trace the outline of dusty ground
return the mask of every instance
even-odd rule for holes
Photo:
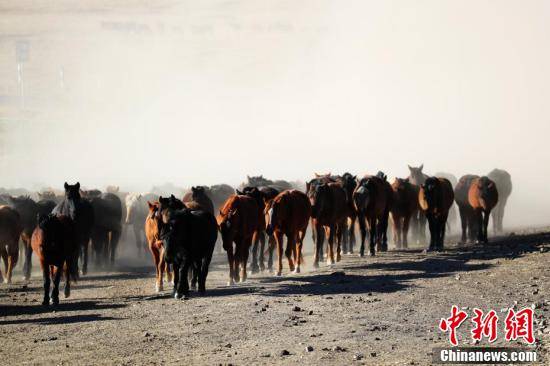
[[[171,298],[168,290],[159,295],[155,295],[152,267],[148,265],[128,265],[118,271],[93,273],[75,286],[70,300],[61,299],[61,305],[55,310],[41,306],[41,281],[36,275],[27,286],[21,282],[0,286],[0,357],[10,360],[10,364],[241,364],[377,364],[430,364],[432,347],[448,345],[447,336],[437,330],[438,319],[449,316],[451,305],[455,304],[470,311],[475,307],[494,309],[503,317],[502,309],[510,307],[517,301],[519,307],[535,305],[536,309],[535,333],[540,356],[548,352],[549,329],[547,325],[550,306],[549,290],[550,231],[526,232],[513,236],[502,237],[486,247],[451,248],[444,254],[423,254],[418,250],[385,253],[373,258],[346,257],[333,268],[325,267],[315,271],[307,268],[304,274],[293,275],[286,272],[280,279],[269,275],[252,276],[246,284],[226,287],[227,266],[222,256],[217,258],[207,282],[207,296],[178,301]],[[461,328],[461,344],[469,344],[469,325]],[[502,333],[495,345],[504,345]],[[290,355],[281,355],[285,349]]]

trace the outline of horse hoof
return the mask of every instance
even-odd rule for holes
[[[71,293],[70,289],[69,288],[65,288],[64,290],[64,294],[65,298],[69,298]]]
[[[183,296],[184,295],[177,292],[175,292],[174,297],[174,298],[178,300],[182,298]]]
[[[30,278],[30,276],[23,276],[22,279],[24,282],[29,282]]]
[[[47,307],[48,305],[49,307],[50,302],[49,298],[45,298],[42,303],[42,305]]]
[[[302,271],[299,270],[301,269],[297,267],[293,272],[294,274],[298,274]]]
[[[234,285],[234,281],[232,280],[231,280],[227,282],[227,286],[233,286]]]
[[[275,275],[278,277],[280,277],[282,275],[281,271],[277,271]]]
[[[369,256],[374,257],[375,255],[375,251],[370,251],[369,254]]]
[[[155,291],[158,293],[162,291],[163,291],[163,287],[158,285],[155,286]]]
[[[50,300],[50,304],[56,306],[59,304],[59,299],[53,298]]]
[[[319,266],[318,262],[314,262],[313,264],[313,268],[319,268]]]

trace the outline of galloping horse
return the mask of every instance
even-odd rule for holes
[[[146,201],[142,195],[143,194],[128,194],[125,198],[126,214],[124,222],[125,226],[132,225],[133,230],[136,243],[137,252],[139,257],[142,257],[142,252],[144,251],[145,247],[143,240],[145,234],[144,229],[144,224],[148,214]]]
[[[56,306],[59,302],[59,285],[62,271],[65,271],[65,285],[64,294],[67,299],[70,295],[70,283],[71,279],[76,279],[78,272],[76,265],[78,260],[79,249],[78,245],[75,241],[75,223],[70,217],[61,215],[51,214],[39,217],[38,224],[33,233],[31,242],[32,248],[39,260],[43,274],[44,288],[44,295],[42,304],[46,306],[50,303],[50,282],[52,278],[54,287],[51,293],[51,303]]]
[[[253,236],[258,228],[259,220],[258,212],[259,208],[256,202],[253,198],[243,195],[233,195],[227,199],[220,212],[217,218],[218,225],[222,236],[223,247],[227,252],[229,267],[229,284],[236,282],[245,282],[247,275],[246,269],[250,247],[252,243]],[[235,243],[235,251],[232,244]]]
[[[443,250],[445,237],[446,225],[449,210],[452,205],[454,198],[453,188],[449,180],[445,178],[430,177],[426,179],[425,183],[421,185],[418,198],[421,209],[425,211],[429,225],[430,233],[430,244],[427,251],[439,251]]]
[[[396,247],[400,249],[408,247],[408,234],[410,219],[415,215],[419,208],[418,197],[418,192],[414,186],[406,179],[396,178],[392,184],[393,196],[392,205],[390,211],[392,219],[394,232],[394,239]]]
[[[504,213],[507,201],[512,192],[513,187],[510,175],[506,170],[494,169],[488,174],[488,178],[495,182],[498,192],[499,197],[498,204],[492,212],[493,220],[493,229],[495,233],[499,233],[503,232],[503,221]]]
[[[287,236],[287,245],[285,253],[289,263],[290,270],[300,274],[300,267],[302,260],[302,253],[303,241],[311,212],[311,205],[306,194],[297,190],[286,190],[275,197],[268,205],[265,211],[267,224],[266,231],[268,235],[273,235],[277,243],[278,263],[277,272],[277,276],[281,276],[282,268],[283,244],[283,235]]]
[[[393,194],[391,186],[387,181],[379,176],[366,175],[359,182],[353,194],[353,200],[356,211],[361,233],[361,239],[360,256],[364,256],[365,245],[365,241],[367,233],[367,224],[369,231],[369,252],[371,256],[375,256],[375,244],[378,244],[378,251],[387,251],[387,229],[390,209],[392,204]]]
[[[497,205],[499,197],[496,184],[486,176],[484,176],[473,180],[470,186],[468,194],[468,201],[474,213],[474,216],[477,222],[477,226],[478,230],[477,235],[478,242],[488,243],[487,228],[490,215],[493,208]]]

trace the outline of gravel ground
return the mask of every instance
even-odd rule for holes
[[[549,289],[550,231],[526,230],[517,234],[495,239],[487,246],[450,247],[444,254],[424,254],[419,250],[391,251],[370,259],[346,255],[337,265],[314,270],[308,266],[302,274],[289,274],[287,266],[282,277],[265,274],[251,276],[247,283],[226,287],[227,265],[222,255],[215,257],[207,283],[207,296],[193,296],[186,301],[171,299],[169,288],[161,294],[154,293],[154,274],[147,258],[138,263],[122,256],[116,271],[91,273],[75,285],[71,299],[62,299],[57,309],[40,306],[42,282],[36,273],[28,285],[21,282],[0,286],[0,356],[14,364],[263,364],[331,364],[416,365],[431,364],[432,348],[448,345],[447,335],[437,330],[439,319],[449,316],[453,303],[470,313],[475,306],[484,310],[495,309],[504,321],[504,308],[535,306],[535,334],[540,358],[548,352],[548,311],[550,307]],[[460,345],[471,345],[469,326],[463,325],[459,330]],[[520,341],[508,345],[501,336],[492,346],[521,345]],[[311,265],[311,254],[305,260]]]

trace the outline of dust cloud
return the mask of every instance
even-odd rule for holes
[[[550,49],[548,45],[550,3],[543,1],[345,1],[216,1],[148,2],[135,0],[60,2],[6,0],[0,6],[0,141],[0,186],[39,189],[47,186],[62,187],[63,181],[79,181],[87,188],[115,184],[127,191],[146,191],[167,181],[181,187],[199,184],[240,183],[246,175],[262,174],[273,179],[306,180],[315,172],[352,173],[361,174],[383,170],[391,177],[408,175],[407,165],[425,165],[426,174],[444,171],[459,176],[467,173],[486,174],[495,167],[509,170],[515,183],[506,219],[506,225],[548,225],[550,205],[546,180],[550,177],[550,153],[547,147],[550,129]],[[28,59],[19,54],[22,42],[29,46]]]

